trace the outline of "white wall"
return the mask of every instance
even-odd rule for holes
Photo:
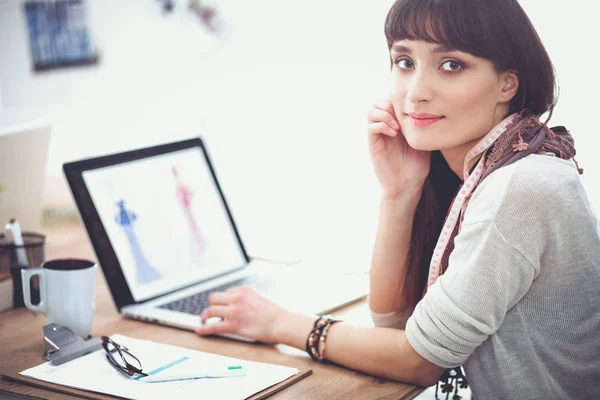
[[[595,210],[600,214],[600,186],[598,185],[600,173],[600,159],[597,155],[598,129],[596,125],[599,112],[600,76],[598,72],[600,57],[596,47],[600,37],[600,28],[597,17],[589,8],[591,3],[585,0],[573,0],[566,2],[554,0],[520,0],[521,4],[531,19],[547,49],[556,69],[560,91],[558,103],[549,126],[564,125],[570,130],[575,140],[577,154],[576,159],[585,172],[581,177]]]
[[[200,134],[205,135],[226,194],[251,254],[300,256],[321,251],[352,251],[367,264],[377,223],[378,187],[371,168],[366,145],[366,114],[374,99],[385,94],[389,67],[382,22],[392,0],[351,1],[333,0],[280,1],[274,0],[230,0],[218,2],[232,29],[223,47],[206,35],[194,16],[180,7],[174,16],[163,17],[156,0],[90,0],[91,22],[102,60],[97,67],[69,69],[41,74],[31,73],[25,25],[19,0],[0,0],[0,119],[7,120],[28,117],[47,117],[54,122],[48,169],[51,183],[60,178],[60,166],[67,160],[153,144]],[[561,98],[551,123],[566,125],[575,136],[581,165],[587,170],[584,179],[592,199],[600,211],[600,194],[593,185],[600,168],[592,144],[594,133],[590,117],[596,115],[598,85],[593,47],[599,33],[590,13],[581,12],[588,3],[578,0],[569,2],[521,0],[556,64],[561,86]]]

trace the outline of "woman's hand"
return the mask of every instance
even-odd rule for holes
[[[282,321],[287,312],[284,308],[272,302],[249,287],[235,287],[222,292],[213,293],[209,296],[210,306],[200,314],[202,321],[215,317],[219,317],[223,320],[214,324],[204,325],[195,331],[199,336],[229,333],[236,334],[268,344],[278,343],[276,336],[278,324]]]
[[[400,126],[395,116],[395,111],[390,100],[378,102],[368,114],[368,125],[369,148],[376,175],[382,187],[384,196],[395,199],[403,190],[420,190],[429,173],[430,165],[430,152],[416,150],[410,147],[401,132]]]

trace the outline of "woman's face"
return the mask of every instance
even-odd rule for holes
[[[449,152],[454,150],[469,149],[508,114],[510,100],[516,92],[519,78],[512,72],[497,73],[490,61],[467,53],[446,48],[441,44],[422,41],[402,40],[394,43],[391,48],[392,68],[392,87],[391,100],[403,133],[411,147],[420,150],[445,150]]]

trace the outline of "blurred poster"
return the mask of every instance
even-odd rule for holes
[[[99,59],[90,34],[86,4],[85,0],[63,0],[31,1],[24,2],[24,9],[28,31],[33,70],[40,71],[72,66],[96,64]]]

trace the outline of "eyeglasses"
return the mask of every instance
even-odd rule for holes
[[[106,356],[109,362],[116,368],[125,373],[129,376],[133,376],[134,374],[138,374],[142,376],[148,376],[147,374],[142,372],[142,365],[138,358],[131,354],[126,347],[118,344],[108,337],[106,336],[101,336],[102,345],[106,352]]]

